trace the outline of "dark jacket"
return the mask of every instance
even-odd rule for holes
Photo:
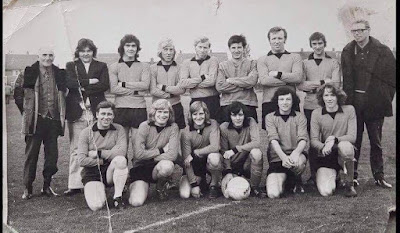
[[[376,119],[386,117],[393,116],[392,102],[396,89],[396,61],[392,52],[387,46],[381,43],[376,39],[370,36],[370,47],[369,62],[367,70],[368,75],[364,76],[367,88],[365,92],[367,105],[364,111],[364,119]],[[346,104],[354,105],[355,75],[354,67],[355,57],[355,50],[356,42],[352,41],[344,47],[341,55],[341,59],[343,74],[343,90],[346,92],[347,96]]]
[[[24,76],[22,72],[18,75],[18,76],[15,82],[14,88],[14,92],[13,96],[16,104],[21,114],[23,113],[23,103],[24,95],[23,82]]]
[[[39,94],[39,77],[40,73],[39,66],[39,62],[35,62],[31,67],[26,67],[23,76],[23,83],[22,87],[24,88],[23,105],[23,114],[22,129],[22,133],[26,135],[31,135],[35,134],[36,130],[38,115],[38,110],[39,102],[38,104]],[[60,116],[60,130],[59,134],[62,135],[64,134],[65,118],[65,95],[66,91],[65,74],[65,70],[61,69],[54,65],[52,65],[56,86],[58,93],[57,98]]]

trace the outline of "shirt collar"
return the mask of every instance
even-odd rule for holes
[[[189,131],[195,131],[198,130],[194,127],[194,123],[190,124],[189,125]],[[203,129],[200,130],[202,130],[208,126],[212,125],[211,124],[211,122],[205,122],[205,125]]]
[[[177,66],[177,63],[174,61],[169,65],[173,66]],[[157,66],[164,66],[160,60],[157,64]]]
[[[329,113],[326,109],[326,107],[323,107],[322,110],[322,115],[328,114]],[[340,112],[343,113],[343,110],[341,106],[339,106],[337,111],[336,112],[336,113]]]
[[[118,62],[119,63],[124,63],[126,62],[121,58],[123,57],[121,57]],[[141,62],[135,58],[135,60],[133,61],[125,61],[127,62]]]
[[[243,124],[242,129],[245,128],[249,127],[250,125],[250,118],[248,117],[244,120]],[[233,125],[232,121],[230,121],[228,127],[228,129],[238,129]]]
[[[314,55],[314,53],[311,53],[308,58],[308,60],[315,60]],[[326,53],[325,54],[325,58],[333,58],[331,57]]]
[[[155,125],[155,122],[149,122],[148,124],[149,126],[160,127],[160,126]],[[170,126],[171,126],[172,123],[168,122],[167,123],[164,127],[164,128]]]
[[[268,56],[274,55],[276,54],[271,51],[273,50],[270,50],[267,55]],[[278,54],[292,54],[286,50],[284,52],[280,53],[275,53]]]
[[[286,116],[281,114],[280,113],[279,109],[275,111],[274,115],[277,116]],[[290,113],[287,115],[292,116],[296,116],[296,114],[294,110],[292,109]]]
[[[95,132],[100,130],[97,125],[97,121],[92,127],[92,130]],[[110,127],[107,129],[104,130],[116,130],[116,129],[113,124],[110,124]]]
[[[211,59],[210,58],[210,57],[208,54],[205,59],[197,60],[196,57],[194,57],[190,60],[193,61],[203,61]]]

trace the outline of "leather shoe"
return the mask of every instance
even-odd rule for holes
[[[41,191],[41,195],[49,197],[55,196],[59,196],[58,194],[54,192],[50,186],[46,188],[43,188]]]
[[[375,184],[378,186],[385,188],[392,188],[392,185],[388,183],[383,179],[379,179],[375,181]]]
[[[22,199],[27,200],[32,198],[32,193],[28,191],[27,187],[24,191],[23,196],[22,194]]]
[[[64,194],[66,196],[71,196],[81,193],[81,189],[69,189],[65,191]]]

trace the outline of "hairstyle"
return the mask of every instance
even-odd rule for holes
[[[155,121],[155,115],[157,110],[168,109],[169,111],[169,118],[167,122],[167,124],[171,124],[175,122],[174,111],[169,101],[165,99],[159,99],[155,101],[154,101],[151,106],[148,115],[148,123],[154,123]]]
[[[369,21],[368,21],[364,19],[360,19],[355,21],[351,24],[355,24],[362,23],[365,25],[366,29],[370,29],[370,25]]]
[[[324,43],[325,48],[327,45],[326,39],[324,35],[325,34],[323,34],[319,32],[315,32],[309,37],[309,41],[310,47],[312,47],[311,42],[315,40],[319,40],[321,39]]]
[[[115,104],[111,102],[106,100],[107,101],[103,101],[99,103],[96,107],[96,112],[99,112],[101,108],[110,108],[114,111],[112,112],[115,112]]]
[[[325,103],[323,99],[323,94],[324,96],[325,89],[330,89],[335,96],[337,97],[337,102],[339,106],[340,106],[344,105],[347,97],[346,93],[342,90],[338,88],[336,88],[333,84],[329,83],[327,83],[320,88],[317,93],[317,100],[319,105],[323,107],[325,107]]]
[[[243,103],[236,101],[235,101],[228,105],[226,109],[227,118],[229,123],[232,123],[231,114],[237,115],[240,111],[241,110],[242,110],[244,115],[244,119],[245,119],[243,123],[244,126],[249,124],[249,119],[250,113],[249,115],[248,109]]]
[[[137,52],[135,56],[135,58],[136,60],[139,56],[139,51],[141,50],[140,43],[139,39],[135,36],[131,34],[127,34],[120,40],[120,44],[118,48],[118,53],[119,53],[121,58],[123,57],[124,53],[124,47],[126,43],[130,43],[134,42],[136,44],[137,48]]]
[[[232,35],[228,41],[228,46],[229,48],[232,44],[237,43],[242,43],[244,49],[246,47],[247,43],[246,39],[244,35],[233,35],[233,37]]]
[[[300,109],[296,109],[300,102],[300,100],[295,91],[291,88],[286,86],[282,86],[277,89],[272,98],[271,102],[278,106],[278,102],[279,96],[290,94],[291,94],[292,98],[292,110],[298,110]]]
[[[268,32],[267,36],[270,41],[270,34],[273,33],[278,33],[279,31],[283,31],[284,33],[284,38],[286,42],[287,37],[287,33],[286,29],[283,28],[279,26],[278,26],[271,28]]]
[[[200,101],[195,101],[190,105],[188,117],[188,121],[189,125],[193,126],[194,123],[192,118],[192,114],[198,111],[202,108],[205,114],[205,122],[210,123],[210,114],[209,110],[207,106],[204,102]]]
[[[169,46],[173,47],[174,51],[174,58],[176,54],[176,50],[173,42],[172,39],[168,38],[165,39],[160,41],[158,45],[157,57],[158,55],[161,59],[162,54],[161,54],[164,48],[168,46]]]
[[[211,43],[209,39],[210,38],[208,38],[204,36],[200,37],[196,39],[195,38],[194,45],[195,46],[197,46],[198,43],[204,43],[208,42],[209,44],[209,48],[211,48]]]
[[[79,58],[79,52],[83,51],[85,48],[89,48],[92,52],[93,50],[93,57],[96,57],[97,55],[97,48],[94,43],[91,39],[83,38],[79,40],[74,54],[75,58]]]

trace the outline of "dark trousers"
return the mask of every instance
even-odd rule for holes
[[[90,108],[93,115],[93,118],[96,119],[96,111],[97,105],[101,102],[106,100],[104,92],[99,94],[94,94],[89,96],[90,104]]]
[[[43,118],[39,115],[37,124],[36,133],[32,136],[25,136],[26,147],[25,151],[26,159],[25,163],[24,168],[23,180],[25,187],[31,187],[33,182],[35,179],[38,159],[41,145],[43,140],[44,148],[44,163],[43,174],[45,185],[50,185],[52,175],[54,175],[58,170],[57,166],[58,154],[57,142],[58,136],[60,132],[61,126],[60,121]]]
[[[309,148],[308,159],[310,166],[311,179],[315,180],[316,174],[318,167],[316,166],[317,164],[316,162],[318,158],[318,153],[315,148],[311,147]],[[308,109],[304,109],[304,113],[306,117],[307,121],[307,130],[309,135],[310,135],[311,125],[310,126],[311,120],[312,110]]]
[[[366,126],[370,143],[370,163],[373,176],[375,180],[384,178],[383,164],[382,147],[381,143],[382,137],[382,127],[384,122],[384,118],[370,119],[365,119],[364,113],[364,109],[367,104],[365,100],[365,94],[355,93],[354,106],[356,111],[357,121],[357,136],[355,145],[357,149],[355,155],[356,162],[354,164],[354,178],[357,179],[358,175],[357,168],[358,170],[358,163],[360,156],[360,152],[361,148],[364,129],[364,124]]]

